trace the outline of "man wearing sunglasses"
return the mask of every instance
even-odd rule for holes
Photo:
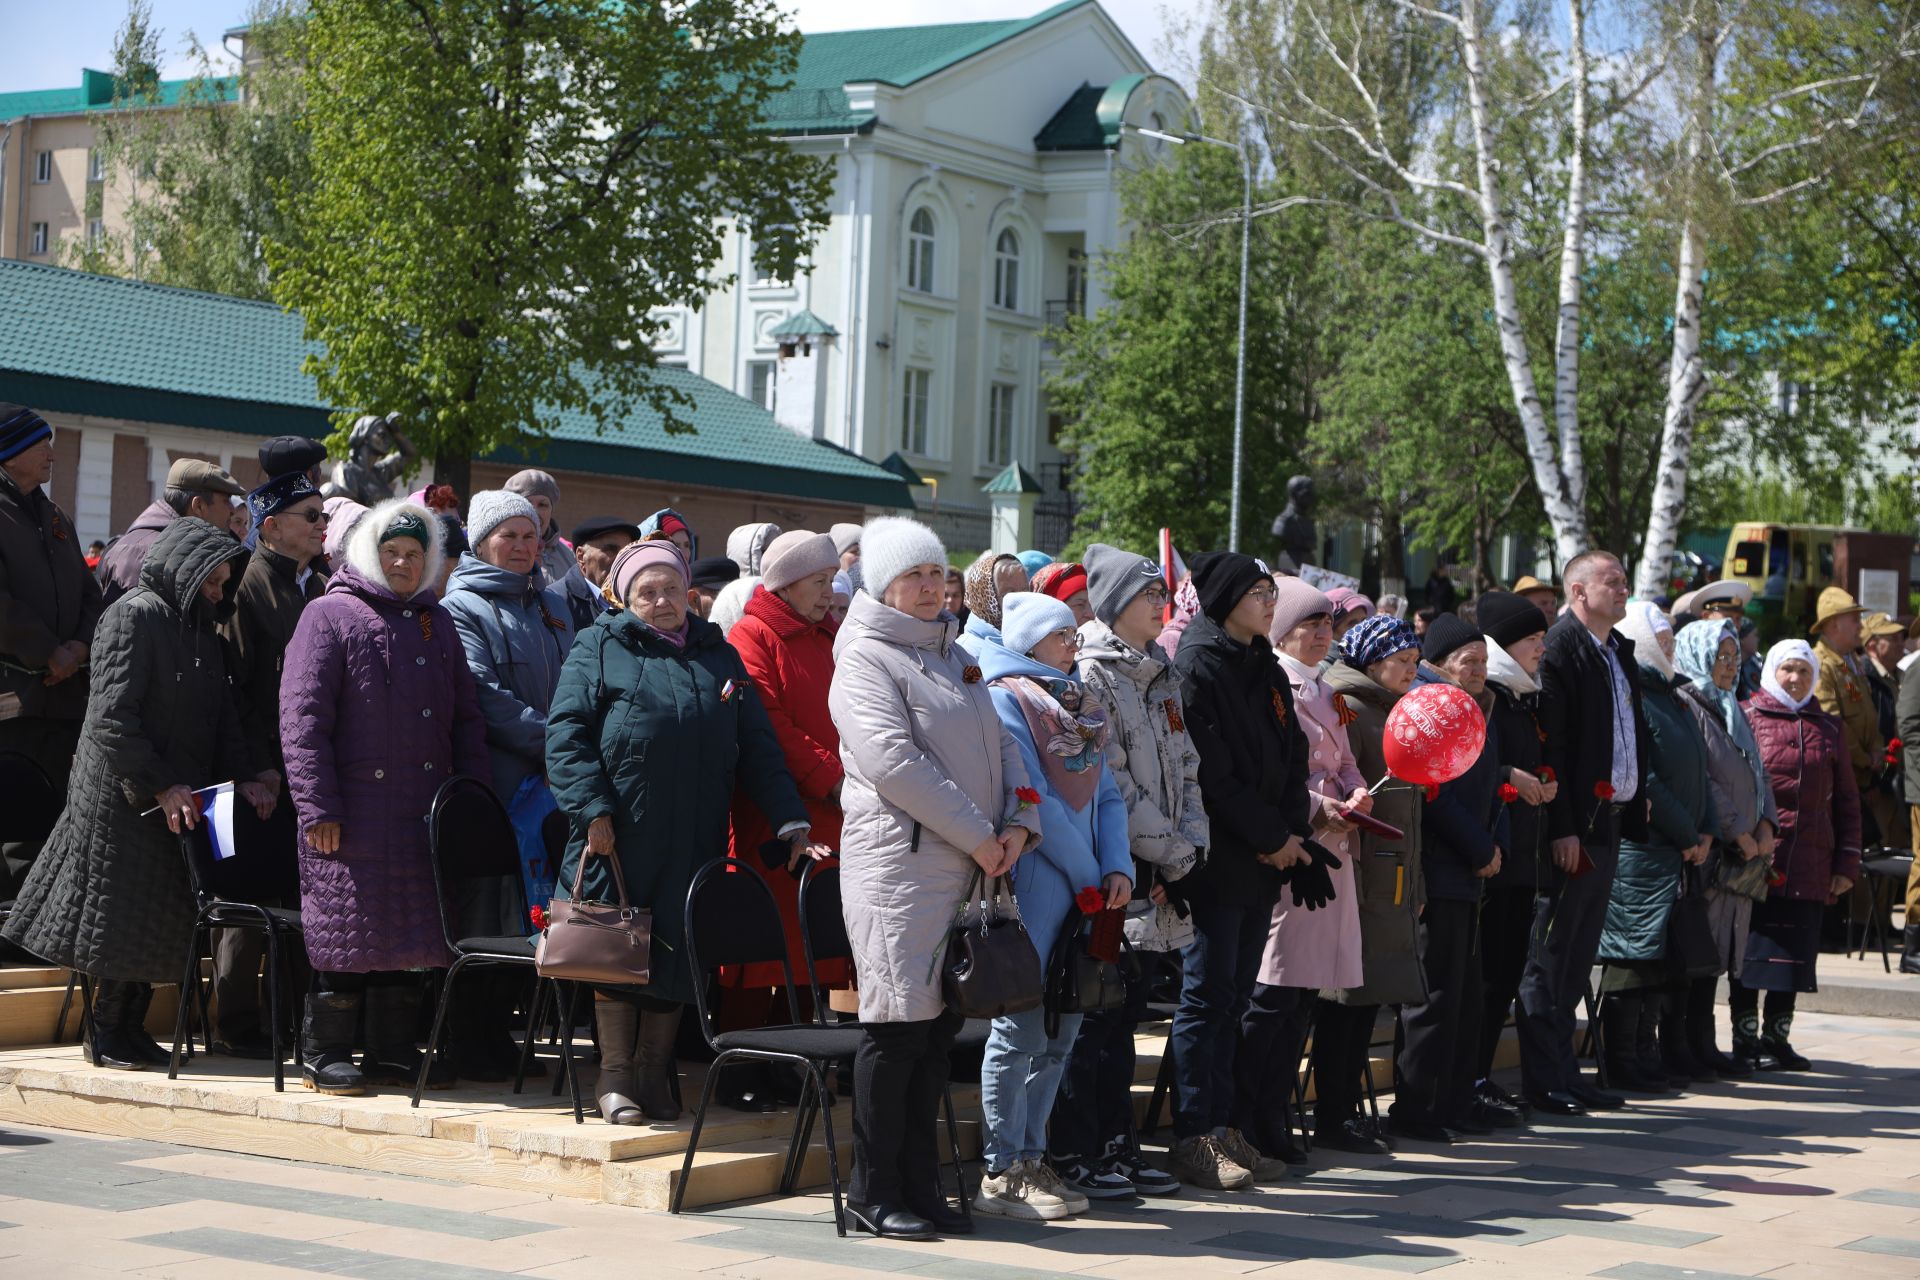
[[[231,672],[250,758],[270,774],[277,802],[261,813],[275,834],[262,837],[258,853],[272,863],[262,884],[278,886],[279,893],[266,892],[261,899],[272,905],[295,894],[293,809],[283,793],[284,769],[279,730],[279,707],[283,660],[304,607],[326,591],[324,540],[329,524],[322,496],[304,469],[274,477],[246,496],[258,540],[235,595],[236,610],[220,627],[229,645]],[[242,1058],[267,1058],[272,1043],[262,1022],[258,979],[265,937],[256,931],[218,930],[214,945],[214,1051]]]

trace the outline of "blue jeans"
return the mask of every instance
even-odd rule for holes
[[[1236,1093],[1234,1066],[1241,1017],[1249,1007],[1270,925],[1273,904],[1269,898],[1253,903],[1193,902],[1190,915],[1197,935],[1184,954],[1181,997],[1173,1021],[1169,1044],[1174,1056],[1174,1128],[1176,1138],[1194,1137],[1231,1124]]]
[[[981,1075],[981,1105],[985,1124],[984,1155],[989,1171],[1005,1171],[1015,1160],[1039,1159],[1046,1153],[1048,1121],[1060,1082],[1084,1014],[1061,1015],[1057,1034],[1049,1038],[1045,1030],[1046,1013],[1043,1006],[1022,1013],[994,1019],[982,1062]]]

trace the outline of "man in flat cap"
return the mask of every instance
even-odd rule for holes
[[[64,801],[87,700],[89,647],[102,609],[99,585],[86,567],[83,546],[70,520],[43,490],[53,467],[53,430],[35,411],[19,405],[0,403],[0,750],[26,755],[46,773],[55,793],[51,802],[56,811]],[[0,898],[13,899],[41,843],[37,841],[6,844],[0,875]],[[24,797],[8,795],[5,802],[17,805]]]
[[[617,517],[595,516],[582,521],[573,528],[570,538],[578,565],[583,576],[596,590],[604,587],[613,559],[623,547],[641,538],[638,523]]]
[[[246,491],[231,475],[213,463],[196,458],[183,458],[170,465],[161,499],[151,503],[109,547],[98,572],[106,605],[138,585],[141,566],[150,547],[168,525],[182,516],[193,516],[226,530],[232,513],[232,498],[246,496]]]

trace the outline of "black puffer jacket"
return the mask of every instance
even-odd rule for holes
[[[1502,773],[1497,728],[1489,721],[1486,742],[1472,766],[1459,777],[1440,786],[1422,811],[1422,863],[1426,899],[1479,902],[1485,882],[1477,873],[1492,861],[1497,847],[1504,851],[1510,840],[1506,807],[1497,795]],[[1422,663],[1415,685],[1450,682],[1435,667]],[[1485,714],[1492,702],[1484,690],[1477,702]]]
[[[1182,881],[1188,898],[1200,901],[1270,904],[1281,886],[1281,874],[1256,860],[1283,847],[1289,835],[1312,836],[1307,787],[1307,744],[1296,722],[1290,685],[1265,636],[1241,645],[1202,613],[1190,621],[1173,662],[1181,680],[1186,724],[1200,756],[1200,785],[1212,841],[1206,863]]]
[[[1490,662],[1489,690],[1494,697],[1488,720],[1498,739],[1500,782],[1511,781],[1506,770],[1517,769],[1538,776],[1544,764],[1544,733],[1538,717],[1539,687],[1503,652]],[[1542,808],[1517,799],[1506,807],[1512,845],[1505,850],[1500,871],[1488,882],[1492,888],[1538,886],[1542,868],[1551,853]]]
[[[115,602],[102,616],[93,641],[91,688],[65,810],[29,874],[4,936],[35,955],[102,979],[177,982],[195,914],[179,844],[158,814],[140,816],[169,785],[203,786],[256,775],[242,733],[216,622],[229,611],[249,554],[228,533],[194,517],[171,523],[148,552],[138,587]],[[233,566],[220,606],[210,606],[199,596],[202,585],[222,562]]]

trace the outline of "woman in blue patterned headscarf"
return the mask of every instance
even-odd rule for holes
[[[1675,672],[1688,680],[1682,702],[1692,713],[1707,747],[1708,770],[1718,825],[1713,856],[1706,866],[1708,913],[1717,952],[1730,975],[1739,977],[1754,901],[1766,898],[1778,811],[1758,745],[1734,691],[1740,668],[1739,632],[1730,620],[1703,620],[1688,625],[1675,636]],[[1736,1059],[1719,1052],[1714,1042],[1713,1009],[1717,975],[1695,979],[1689,986],[1686,1022],[1692,1056],[1724,1077],[1750,1074]]]

